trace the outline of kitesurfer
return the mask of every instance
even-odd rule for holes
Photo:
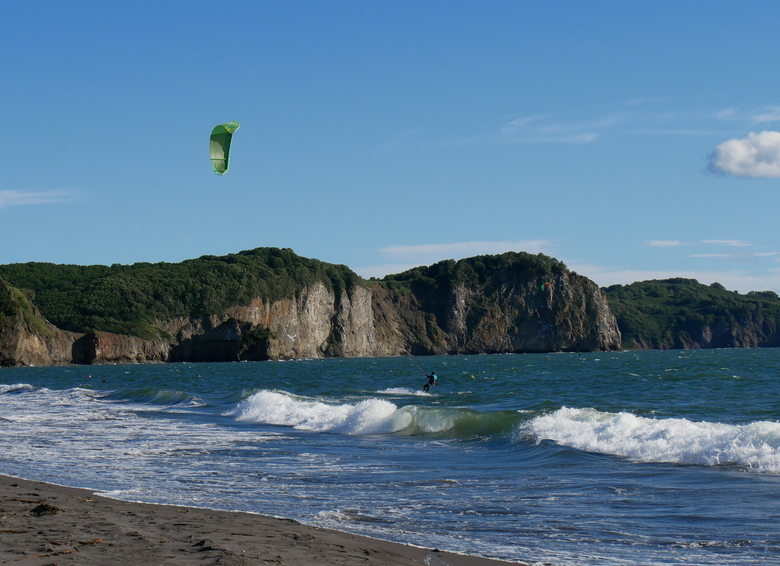
[[[424,386],[423,389],[425,392],[429,391],[430,387],[436,384],[438,378],[435,371],[434,371],[429,375],[425,374],[428,379],[428,380]]]

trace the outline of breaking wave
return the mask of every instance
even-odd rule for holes
[[[419,389],[417,390],[406,387],[391,387],[376,392],[379,394],[401,396],[415,396],[428,397],[432,396],[432,394]]]
[[[454,438],[470,438],[476,436],[492,436],[511,433],[521,421],[519,415],[513,411],[482,413],[466,408],[436,408],[417,406],[400,407],[385,399],[367,399],[351,403],[331,403],[301,397],[282,391],[262,390],[250,396],[224,415],[233,417],[238,421],[287,426],[300,430],[358,435],[398,433],[411,434],[442,434]]]
[[[139,403],[146,403],[152,405],[178,405],[199,406],[203,406],[203,401],[198,397],[181,390],[170,390],[160,389],[153,387],[146,387],[144,388],[119,390],[111,393],[103,398],[107,400],[122,401],[127,401]]]
[[[681,418],[659,419],[646,418],[623,412],[617,413],[601,412],[594,409],[580,409],[563,407],[552,413],[534,418],[523,426],[524,431],[534,436],[538,442],[547,439],[563,445],[585,451],[623,457],[640,462],[663,462],[714,466],[721,465],[733,465],[769,472],[780,472],[780,422],[762,421],[741,425],[689,421]]]
[[[16,393],[30,391],[34,391],[35,387],[28,384],[19,383],[11,385],[5,384],[0,384],[0,395],[3,394]]]

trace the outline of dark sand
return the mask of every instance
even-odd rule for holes
[[[132,566],[175,565],[285,565],[290,566],[323,565],[410,565],[429,563],[435,566],[497,566],[510,563],[413,547],[330,530],[305,526],[295,521],[245,513],[212,511],[204,509],[123,502],[103,497],[88,490],[70,488],[0,476],[0,564],[36,565]]]

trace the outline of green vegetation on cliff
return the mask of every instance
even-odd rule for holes
[[[292,297],[305,287],[319,280],[338,295],[343,291],[349,291],[362,280],[346,266],[330,264],[298,256],[290,249],[258,248],[221,257],[206,256],[177,263],[137,263],[132,265],[84,266],[33,263],[0,265],[0,277],[13,286],[30,291],[36,305],[47,319],[61,329],[79,332],[99,330],[154,339],[160,337],[160,331],[154,325],[154,321],[184,316],[198,317],[224,313],[231,306],[244,305],[257,298],[272,300]]]
[[[605,289],[610,307],[617,319],[622,335],[624,348],[655,348],[718,347],[737,347],[742,345],[736,339],[740,333],[748,331],[756,334],[756,345],[777,345],[778,336],[772,336],[780,326],[780,298],[772,291],[752,292],[745,295],[726,290],[723,286],[717,283],[707,286],[693,279],[674,278],[670,279],[639,282],[628,285],[614,285]],[[713,331],[716,336],[708,338]],[[721,338],[717,336],[720,329]]]
[[[44,335],[48,335],[50,330],[44,319],[37,312],[32,302],[33,295],[32,291],[27,291],[10,286],[0,278],[0,332],[6,320],[21,313],[24,321],[30,331],[37,332]]]
[[[524,296],[524,288],[542,296],[541,283],[567,271],[566,266],[560,261],[542,254],[535,255],[523,252],[508,252],[500,255],[485,255],[458,260],[445,260],[430,266],[417,267],[402,273],[385,277],[380,283],[400,295],[413,295],[421,311],[426,312],[429,332],[453,332],[458,330],[449,323],[454,321],[453,308],[456,290],[460,287],[467,289],[468,300],[463,305],[467,314],[464,320],[458,321],[457,326],[464,322],[469,331],[461,339],[464,343],[475,337],[471,335],[488,320],[491,308],[495,309],[505,299],[516,291]],[[481,336],[483,340],[490,341],[486,336]]]
[[[508,273],[525,274],[529,272],[536,272],[544,274],[559,274],[566,270],[565,263],[540,253],[536,255],[523,252],[508,252],[500,255],[484,255],[458,260],[447,260],[439,262],[429,267],[421,266],[396,275],[389,275],[381,281],[388,286],[402,293],[411,291],[421,297],[450,291],[462,283],[468,286],[481,286],[498,276],[502,278]]]
[[[232,306],[245,305],[257,298],[269,301],[293,297],[318,280],[338,295],[366,282],[348,268],[298,256],[290,249],[260,248],[219,257],[206,256],[177,263],[78,266],[43,263],[0,265],[0,322],[21,313],[29,328],[46,326],[38,312],[60,329],[77,332],[104,331],[150,339],[165,337],[156,324],[180,317],[203,317],[223,314]],[[677,278],[612,286],[605,289],[608,303],[619,324],[624,348],[659,348],[780,346],[780,297],[771,290],[740,295],[716,283],[708,286],[691,279]],[[479,326],[507,288],[536,290],[538,304],[548,308],[560,294],[545,295],[536,285],[549,282],[567,271],[562,261],[540,254],[510,252],[499,255],[485,255],[455,261],[450,259],[366,283],[385,287],[394,295],[407,298],[424,315],[420,323],[434,333],[455,331],[447,326],[456,290],[462,286],[469,290],[465,325],[472,330]],[[268,329],[256,329],[255,342],[262,342]],[[457,340],[472,340],[468,332]]]

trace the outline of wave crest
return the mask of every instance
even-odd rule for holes
[[[615,413],[601,412],[594,409],[580,409],[563,407],[555,412],[532,419],[523,428],[539,441],[548,439],[563,445],[590,452],[626,457],[636,461],[708,465],[738,465],[762,471],[780,472],[780,423],[763,421],[742,425],[690,421],[678,418],[656,419],[641,417],[625,412]]]
[[[13,385],[5,384],[0,384],[0,394],[16,393],[26,391],[34,391],[35,387],[31,385],[22,383],[12,384]]]
[[[401,433],[410,435],[423,434],[445,435],[450,438],[463,438],[509,436],[515,429],[521,417],[514,411],[483,413],[464,408],[409,406],[399,407],[387,400],[373,398],[351,403],[328,403],[301,397],[282,391],[263,390],[253,394],[223,415],[233,417],[239,421],[288,426],[301,430],[355,435]]]
[[[411,424],[412,418],[408,413],[400,411],[392,402],[378,399],[367,399],[354,404],[329,404],[318,401],[304,399],[285,392],[263,390],[253,394],[225,415],[233,416],[240,421],[289,426],[301,430],[350,434],[377,434],[393,432],[404,429]]]

